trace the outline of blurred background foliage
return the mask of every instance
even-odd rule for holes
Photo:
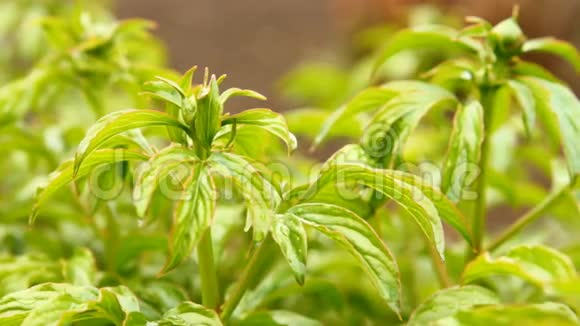
[[[0,119],[0,217],[0,295],[48,281],[72,281],[66,262],[81,260],[91,267],[95,259],[99,272],[87,268],[93,286],[128,284],[141,300],[148,317],[155,318],[182,301],[190,299],[199,302],[199,280],[189,276],[197,263],[192,260],[160,279],[156,276],[164,261],[171,202],[159,198],[152,214],[169,216],[161,221],[136,220],[128,188],[112,203],[91,198],[85,181],[72,186],[70,191],[62,191],[44,208],[35,227],[26,225],[36,187],[46,181],[48,173],[56,169],[62,157],[71,157],[87,126],[103,113],[129,107],[153,107],[159,103],[145,96],[137,96],[144,82],[156,75],[175,77],[177,71],[185,71],[193,65],[208,66],[217,74],[228,73],[225,85],[255,89],[269,97],[268,105],[277,111],[287,111],[291,130],[300,136],[300,153],[287,160],[282,150],[266,151],[267,136],[258,148],[240,132],[237,150],[254,150],[253,156],[274,162],[292,160],[299,178],[306,178],[316,160],[327,156],[347,140],[359,138],[364,121],[353,121],[336,132],[327,147],[308,153],[312,138],[329,113],[368,85],[368,75],[377,50],[383,47],[394,32],[404,27],[432,23],[457,27],[463,25],[462,15],[482,16],[494,23],[510,15],[515,1],[494,0],[440,1],[369,0],[283,1],[145,0],[83,1],[43,0],[0,0],[0,112],[11,112]],[[242,308],[288,309],[328,323],[369,324],[374,320],[395,323],[396,317],[384,308],[368,282],[360,279],[360,269],[325,238],[313,235],[310,254],[309,281],[303,289],[296,284],[288,267],[280,259],[266,281],[246,295]],[[509,223],[510,218],[543,198],[566,171],[561,161],[537,160],[553,150],[548,140],[521,140],[522,125],[511,122],[493,136],[494,174],[492,178],[495,228]],[[430,253],[409,218],[385,207],[376,214],[388,218],[371,220],[397,257],[404,283],[404,315],[439,288],[430,263]],[[576,0],[521,0],[520,22],[529,37],[553,35],[580,46],[580,3]],[[251,246],[250,235],[241,233],[244,210],[234,199],[219,208],[214,229],[221,283],[228,285],[235,280]],[[578,209],[576,200],[569,198],[551,212],[558,220],[543,222],[525,242],[547,242],[566,252],[580,269],[580,247],[575,241],[580,225],[565,212]],[[405,147],[409,163],[441,158],[450,132],[449,116],[442,113],[431,116]],[[419,76],[450,55],[445,51],[420,50],[395,56],[384,66],[377,77],[383,81]],[[579,92],[579,77],[566,63],[550,57],[533,56]],[[515,302],[538,298],[537,288],[514,280],[501,294]],[[464,246],[450,244],[447,251],[450,271],[457,279],[463,264]],[[228,111],[235,112],[258,102],[234,99]],[[121,182],[131,184],[129,167],[120,167],[109,172],[122,174]],[[119,23],[114,19],[139,17],[155,21],[154,25],[140,20]],[[150,130],[153,146],[161,143],[161,130]],[[141,133],[129,134],[136,148],[143,145]],[[579,302],[572,295],[568,302],[578,308]],[[85,251],[81,247],[90,248],[95,258]],[[514,177],[506,183],[504,175]]]

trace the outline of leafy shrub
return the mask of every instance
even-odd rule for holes
[[[469,18],[465,29],[437,26],[414,27],[394,34],[374,59],[366,85],[330,115],[325,107],[322,126],[305,122],[304,133],[316,147],[331,138],[351,140],[320,165],[298,153],[291,155],[298,145],[283,115],[267,109],[251,109],[232,114],[224,107],[233,95],[265,100],[258,92],[236,88],[219,91],[224,78],[205,72],[202,83],[194,83],[195,67],[180,76],[162,67],[162,50],[147,30],[147,21],[93,23],[86,13],[75,12],[67,18],[48,19],[43,26],[53,49],[25,76],[0,88],[0,116],[4,159],[0,209],[2,215],[0,273],[0,321],[4,325],[301,325],[305,324],[514,325],[577,325],[579,308],[578,179],[580,172],[580,103],[573,92],[547,70],[524,59],[528,52],[548,52],[562,57],[580,71],[580,56],[574,46],[551,38],[527,39],[517,24],[517,14],[494,26],[479,18]],[[397,53],[426,48],[445,51],[444,58],[413,80],[385,81],[380,68]],[[514,222],[504,221],[499,231],[489,231],[490,210],[508,207],[530,209]],[[529,226],[544,217],[552,217],[541,229]],[[98,117],[72,122],[71,115],[91,117],[91,111]],[[80,93],[86,100],[87,111],[77,105]],[[140,109],[119,110],[126,102]]]

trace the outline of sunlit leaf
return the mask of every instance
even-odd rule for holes
[[[467,228],[464,218],[454,205],[442,194],[430,185],[424,183],[422,179],[413,175],[399,171],[376,169],[359,164],[333,164],[322,172],[319,178],[310,191],[313,195],[317,191],[316,187],[323,187],[329,184],[335,184],[339,186],[347,180],[354,180],[361,184],[379,191],[398,204],[411,215],[442,258],[444,257],[444,239],[441,221],[443,219],[458,231],[467,241],[471,244],[471,235]]]
[[[321,326],[322,324],[317,321],[293,312],[281,310],[271,310],[267,311],[258,311],[250,314],[242,320],[232,324],[235,326],[249,326],[253,325],[270,326],[291,326],[295,325],[306,326]]]
[[[227,117],[222,120],[222,125],[236,124],[245,125],[251,125],[256,126],[278,137],[285,142],[288,148],[289,152],[295,150],[297,146],[297,141],[294,135],[289,130],[284,117],[280,114],[267,109],[253,109],[249,110],[246,110],[240,113]]]
[[[60,263],[43,256],[38,256],[23,255],[19,256],[6,256],[0,257],[0,296],[9,293],[23,290],[35,284],[47,282],[51,282],[62,281],[62,276]]]
[[[580,174],[580,148],[579,144],[580,134],[580,119],[577,118],[580,114],[580,102],[570,89],[560,84],[537,78],[531,77],[522,77],[519,80],[526,84],[532,90],[537,106],[537,110],[548,112],[555,117],[559,126],[559,130],[570,173],[573,176]]]
[[[297,282],[302,285],[304,281],[306,270],[307,244],[307,236],[301,221],[295,216],[291,214],[279,214],[274,217],[272,225],[272,236],[280,248],[295,275]]]
[[[535,107],[536,105],[533,93],[525,84],[516,80],[509,80],[508,85],[513,95],[523,112],[523,116],[524,124],[528,137],[532,136],[535,125],[536,117]]]
[[[181,107],[183,99],[183,95],[177,90],[169,84],[163,81],[151,81],[144,84],[145,93],[150,95],[156,98],[170,103],[176,106]]]
[[[425,26],[404,30],[399,32],[392,37],[385,48],[379,53],[375,66],[375,71],[395,54],[405,50],[428,49],[453,50],[465,52],[472,52],[474,49],[463,42],[458,41],[459,32],[446,26]]]
[[[457,104],[457,100],[453,94],[443,88],[423,82],[413,81],[394,81],[384,85],[385,88],[399,94],[385,106],[377,111],[365,130],[360,142],[370,156],[380,162],[381,166],[388,167],[392,165],[397,155],[401,155],[404,143],[410,134],[417,126],[422,118],[430,111],[440,108],[454,108]]]
[[[151,201],[152,196],[159,185],[162,181],[173,173],[177,174],[188,168],[195,162],[199,160],[193,151],[183,146],[175,145],[164,148],[163,150],[151,157],[147,163],[142,165],[136,178],[133,198],[136,209],[139,216],[143,217]]]
[[[215,326],[221,326],[222,324],[217,314],[214,310],[206,308],[198,304],[190,302],[185,302],[168,311],[163,315],[162,319],[157,322],[156,325],[163,326],[196,326],[200,325]]]
[[[253,227],[255,241],[261,241],[269,231],[272,217],[274,209],[278,204],[280,200],[280,195],[277,190],[252,164],[242,157],[236,154],[221,152],[223,153],[215,152],[210,156],[211,166],[217,173],[232,180],[233,186],[237,189],[247,202],[248,214],[246,225],[246,230]]]
[[[352,212],[338,206],[327,204],[316,204],[299,204],[289,209],[287,213],[295,215],[304,223],[313,227],[331,238],[347,249],[351,254],[355,256],[364,268],[374,285],[378,290],[381,296],[396,313],[400,313],[400,297],[401,289],[398,268],[395,260],[382,241],[369,224]]]
[[[192,174],[186,183],[183,193],[183,198],[180,198],[174,211],[173,226],[169,243],[169,256],[162,272],[167,272],[173,269],[189,256],[203,234],[211,224],[215,212],[217,196],[217,191],[213,179],[204,163],[198,163],[193,168]]]
[[[46,185],[39,190],[35,198],[35,202],[29,222],[33,223],[38,213],[39,208],[56,192],[64,186],[73,181],[88,175],[100,166],[108,165],[126,161],[147,160],[146,156],[140,153],[121,149],[103,149],[92,152],[80,165],[76,173],[73,173],[73,160],[66,161],[54,172],[50,175]]]
[[[96,281],[96,264],[95,259],[91,251],[85,248],[78,248],[71,258],[62,262],[63,275],[65,280],[70,283],[75,285],[86,286],[95,285]]]
[[[265,96],[259,93],[252,90],[246,89],[234,88],[230,88],[222,93],[220,96],[220,100],[222,104],[222,105],[226,102],[232,97],[248,97],[260,100],[266,100]]]
[[[496,294],[485,288],[472,285],[457,287],[442,290],[437,292],[425,302],[415,309],[409,320],[408,325],[432,325],[445,318],[450,317],[463,310],[467,310],[474,307],[485,305],[499,304],[500,300]]]
[[[558,56],[572,64],[577,72],[580,72],[580,54],[574,45],[567,42],[550,37],[544,37],[542,38],[532,39],[525,42],[522,47],[522,52],[543,52],[553,54]]]
[[[482,142],[484,137],[483,122],[483,109],[480,103],[476,101],[472,101],[459,109],[456,113],[454,120],[454,127],[451,136],[443,173],[441,188],[448,198],[456,203],[462,199],[462,193],[467,181],[469,167],[475,166],[479,163]]]
[[[63,325],[78,322],[90,323],[97,321],[104,321],[116,324],[122,324],[127,314],[140,308],[136,298],[126,287],[104,288],[98,289],[86,286],[76,286],[69,284],[44,283],[19,292],[15,292],[0,298],[0,324],[5,325],[20,325],[24,326],[51,325]]]
[[[395,91],[387,89],[383,87],[373,87],[362,91],[355,96],[347,103],[331,114],[321,127],[321,129],[314,141],[314,145],[320,145],[328,135],[335,125],[341,121],[347,121],[358,114],[378,109],[386,104],[392,98],[398,94]]]
[[[132,129],[151,126],[159,126],[163,125],[176,127],[188,131],[187,127],[168,115],[154,110],[125,110],[111,113],[98,120],[87,132],[86,136],[79,145],[75,158],[74,165],[74,174],[76,175],[84,159],[102,144],[109,139],[119,134]]]
[[[208,86],[203,88],[197,103],[198,106],[195,119],[195,125],[194,129],[197,139],[200,143],[199,145],[209,150],[212,142],[215,136],[218,132],[220,128],[220,121],[223,110],[223,106],[219,97],[220,96],[217,82],[215,76],[212,76]]]
[[[294,134],[307,136],[313,140],[319,132],[319,129],[328,118],[331,112],[323,109],[305,108],[303,109],[295,109],[284,114],[289,128]],[[336,137],[358,137],[362,132],[363,125],[361,120],[354,117],[351,119],[342,119],[336,122],[328,133],[327,138]]]
[[[471,262],[465,269],[462,277],[464,283],[470,283],[476,280],[498,274],[505,274],[517,276],[539,286],[544,286],[549,285],[554,282],[570,279],[576,276],[575,268],[570,258],[556,250],[541,246],[521,246],[513,249],[504,255],[496,258],[491,257],[488,253],[484,253]]]
[[[491,325],[504,326],[548,325],[569,326],[578,325],[579,321],[576,315],[570,308],[563,304],[550,302],[545,303],[514,305],[495,305],[477,308],[467,311],[459,312],[452,320],[448,320],[449,324],[464,326],[487,326]]]

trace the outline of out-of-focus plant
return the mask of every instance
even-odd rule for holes
[[[315,146],[332,136],[338,125],[360,141],[345,146],[320,165],[306,167],[294,160],[279,158],[278,140],[290,154],[298,145],[282,114],[260,108],[229,115],[224,108],[232,95],[265,99],[254,91],[235,88],[219,91],[225,77],[210,76],[207,70],[201,83],[194,83],[195,67],[180,77],[155,67],[162,74],[144,84],[142,93],[164,108],[119,110],[106,97],[110,86],[129,73],[128,97],[137,96],[137,85],[153,71],[131,65],[108,46],[126,48],[135,43],[136,54],[149,49],[148,39],[112,41],[119,25],[81,47],[81,63],[99,62],[112,69],[78,69],[69,51],[60,52],[51,64],[63,65],[53,73],[91,84],[101,92],[86,94],[101,117],[82,133],[73,158],[65,161],[67,150],[56,153],[30,130],[42,127],[18,128],[53,108],[15,110],[1,136],[32,135],[18,138],[26,151],[46,157],[54,171],[46,180],[27,183],[28,194],[40,184],[30,218],[30,231],[22,232],[22,213],[29,205],[8,210],[0,232],[3,246],[0,258],[0,323],[10,325],[299,325],[342,324],[477,325],[578,325],[578,254],[579,210],[577,194],[580,102],[573,93],[546,70],[521,58],[528,51],[554,52],[579,67],[580,57],[574,46],[552,39],[525,39],[514,16],[494,26],[476,17],[464,29],[437,26],[417,27],[394,34],[367,72],[369,87],[356,91],[318,127],[310,124]],[[380,67],[398,52],[424,48],[449,51],[444,61],[414,79],[384,82]],[[491,207],[527,207],[531,210],[496,234],[485,229]],[[539,231],[523,229],[547,214],[554,223]],[[553,191],[544,190],[541,178],[551,178]],[[354,118],[360,118],[361,129],[351,125]],[[14,207],[2,196],[1,207]],[[568,229],[554,234],[554,224]],[[21,169],[21,177],[37,174]]]
[[[301,106],[287,113],[288,124],[297,135],[312,138],[316,137],[317,129],[333,110],[360,91],[369,86],[368,77],[371,73],[378,52],[390,43],[390,38],[401,28],[392,24],[382,24],[364,29],[356,34],[351,43],[351,47],[338,54],[338,58],[334,58],[327,60],[315,60],[301,64],[284,76],[280,82],[281,91],[285,98]],[[375,72],[375,76],[382,81],[411,78],[439,63],[453,53],[453,49],[428,49],[424,48],[400,52],[393,56]],[[454,27],[460,26],[458,20],[455,16],[445,16],[436,7],[429,5],[420,5],[413,8],[407,18],[407,25],[411,27],[432,24],[439,24]],[[356,137],[365,125],[366,121],[352,121],[347,124],[335,126],[331,132],[331,136],[350,137]]]

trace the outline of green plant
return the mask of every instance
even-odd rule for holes
[[[25,157],[49,154],[48,168],[55,169],[48,179],[30,183],[30,189],[42,183],[31,205],[29,189],[13,197],[24,198],[15,204],[2,200],[2,254],[0,261],[0,323],[10,325],[316,325],[320,324],[499,325],[577,325],[580,252],[576,236],[580,232],[578,196],[580,103],[574,93],[543,68],[520,58],[528,51],[546,51],[560,55],[580,68],[580,56],[574,46],[552,39],[527,40],[519,28],[516,15],[494,26],[476,17],[462,30],[439,26],[414,28],[394,34],[376,60],[375,72],[395,53],[426,47],[450,50],[449,58],[414,79],[384,82],[374,74],[369,84],[328,117],[313,140],[316,147],[333,136],[360,137],[358,142],[348,143],[319,166],[304,158],[286,157],[279,148],[281,140],[290,155],[298,146],[282,115],[268,109],[252,109],[232,114],[223,111],[229,98],[240,95],[264,101],[265,97],[253,91],[234,88],[219,92],[224,78],[210,75],[207,69],[201,84],[194,84],[195,67],[180,77],[153,66],[145,75],[139,68],[121,71],[131,81],[127,96],[136,96],[135,86],[153,70],[165,73],[142,86],[150,101],[134,98],[137,107],[158,103],[165,110],[143,109],[121,110],[95,95],[103,116],[83,132],[73,158],[54,166],[68,151],[55,153],[33,137],[24,149]],[[85,58],[123,66],[124,56],[115,51],[91,51],[102,46],[127,49],[129,44],[149,46],[147,39],[106,38],[89,44]],[[487,231],[490,208],[531,206],[531,210],[496,234]],[[81,69],[56,69],[52,72],[83,79],[89,89],[99,89],[109,95],[102,82],[117,80],[117,68],[94,74]],[[10,117],[5,123],[27,125],[22,112],[7,104],[19,99],[7,97],[0,110]],[[521,231],[547,214],[554,218],[540,230]],[[355,118],[365,127],[348,132],[332,133],[339,126],[346,129]],[[552,190],[543,189],[538,176],[552,179]],[[22,89],[35,85],[27,77],[15,83]],[[26,130],[5,125],[6,136]],[[32,238],[24,231],[29,208]],[[538,137],[537,120],[550,137]],[[0,93],[9,95],[15,86],[9,83]],[[18,171],[16,180],[26,179],[30,172]],[[18,167],[18,154],[9,163]],[[31,111],[41,117],[47,111]]]

